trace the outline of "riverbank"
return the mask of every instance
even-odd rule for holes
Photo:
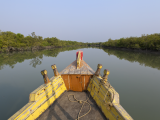
[[[103,47],[103,48],[108,49],[122,50],[127,51],[132,51],[145,53],[149,53],[160,54],[160,50],[154,50],[144,49],[134,48],[130,48],[118,47],[104,46]]]
[[[20,48],[16,47],[10,47],[6,48],[8,47],[1,49],[0,48],[0,53],[6,52],[21,51],[32,51],[39,50],[52,49],[59,48],[74,47],[79,47],[77,48],[82,47],[82,48],[87,47],[98,47],[101,45],[93,45],[87,44],[89,45],[76,45],[70,46],[72,45],[66,46],[40,46],[26,47],[18,47]]]
[[[71,47],[89,47],[86,45],[76,45],[78,46],[75,45],[73,46],[40,46],[26,47],[18,47],[20,48],[16,47],[10,47],[6,48],[8,47],[1,49],[0,48],[0,53],[7,52],[20,51],[32,51],[39,50],[52,49],[58,48]]]

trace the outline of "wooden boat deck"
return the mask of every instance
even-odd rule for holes
[[[77,99],[80,100],[86,100],[88,98],[89,94],[86,92],[80,92],[66,91],[45,111],[42,115],[37,118],[37,120],[73,120],[77,119],[78,114],[81,108],[82,104],[81,104],[77,102],[73,102],[69,101],[68,96],[70,94],[74,94]],[[90,103],[91,107],[91,111],[85,116],[79,119],[80,120],[107,120],[106,118],[97,105],[94,100],[93,100],[91,96],[88,101]],[[86,103],[83,107],[83,108],[81,112],[80,116],[88,112],[89,108],[89,105]],[[70,95],[70,100],[74,100],[72,95],[71,97]]]

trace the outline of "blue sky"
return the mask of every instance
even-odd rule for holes
[[[34,32],[38,35],[44,38],[49,37],[56,37],[62,40],[68,40],[86,42],[106,42],[109,38],[114,39],[118,39],[123,37],[138,36],[138,37],[144,34],[149,34],[160,33],[160,0],[0,0],[0,31],[11,31],[15,33],[21,33],[26,36]]]

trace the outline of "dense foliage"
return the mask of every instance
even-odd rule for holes
[[[34,31],[33,33],[32,31],[31,35],[26,36],[26,37],[23,35],[19,33],[16,34],[12,32],[8,31],[6,32],[0,32],[0,48],[11,47],[27,47],[32,46],[30,47],[35,46],[68,46],[77,45],[81,45],[85,44],[81,42],[71,41],[59,40],[59,39],[55,37],[49,38],[44,38],[44,39],[40,36],[36,36]]]
[[[123,38],[118,39],[114,40],[110,39],[106,42],[105,42],[101,45],[108,47],[121,47],[126,48],[141,49],[156,50],[160,50],[160,32],[159,34],[143,35],[141,37],[137,37]]]
[[[35,32],[32,32],[31,35],[25,36],[24,35],[19,33],[15,34],[15,33],[9,31],[3,32],[0,31],[0,51],[3,52],[12,47],[15,48],[25,48],[22,50],[30,50],[34,47],[43,47],[47,46],[58,47],[64,47],[68,46],[66,47],[73,46],[98,46],[102,44],[101,42],[93,43],[88,43],[88,42],[86,43],[74,41],[66,40],[61,40],[55,37],[49,38],[50,37],[46,38],[43,39],[43,37],[35,35]],[[21,49],[16,50],[18,51]]]

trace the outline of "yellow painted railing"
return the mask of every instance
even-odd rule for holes
[[[37,118],[52,104],[66,89],[64,82],[60,75],[59,76],[53,77],[51,78],[49,83],[48,84],[44,84],[37,88],[37,89],[30,93],[29,102],[22,108],[18,111],[12,116],[8,119],[11,120],[22,120],[24,119],[29,120],[33,119],[32,120]]]
[[[119,95],[115,90],[107,81],[103,81],[103,78],[102,78],[98,76],[94,75],[92,79],[91,79],[87,89],[90,93],[93,98],[102,111],[106,117],[107,118],[110,120],[133,120],[133,119],[125,110],[120,104],[119,101]]]

